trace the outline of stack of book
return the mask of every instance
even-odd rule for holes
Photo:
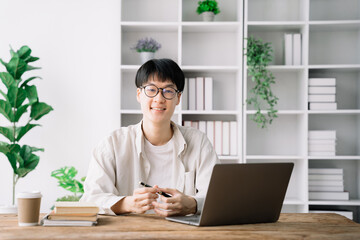
[[[337,108],[336,97],[336,78],[309,78],[309,93],[308,97],[309,105],[309,110],[336,110]]]
[[[300,33],[293,34],[291,33],[285,33],[284,38],[284,51],[285,65],[301,65],[302,42]]]
[[[308,178],[309,176],[309,200],[349,200],[349,192],[344,191],[343,169],[337,168],[310,168]]]
[[[334,130],[329,130],[327,131],[309,131],[308,142],[308,151],[310,156],[335,156],[336,154],[336,131]]]
[[[97,220],[99,209],[100,208],[93,203],[83,202],[55,202],[55,206],[53,211],[46,215],[42,220],[42,225],[45,226],[93,226],[97,224]]]
[[[237,121],[183,121],[183,126],[193,127],[205,133],[213,146],[217,154],[226,156],[229,155],[233,156],[237,156],[237,148],[238,144],[237,135]]]
[[[213,110],[213,77],[197,77],[195,78],[185,78],[185,85],[182,98],[183,103],[182,104],[184,110]]]

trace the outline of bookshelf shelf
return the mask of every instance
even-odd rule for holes
[[[309,205],[333,205],[339,208],[343,206],[360,206],[360,184],[359,180],[360,172],[360,114],[360,9],[358,0],[348,0],[344,2],[333,0],[296,0],[288,1],[266,0],[245,0],[244,7],[244,37],[253,36],[261,39],[265,42],[270,42],[274,52],[273,60],[268,68],[272,71],[276,82],[273,86],[273,93],[280,98],[277,106],[278,116],[267,129],[259,129],[249,116],[256,112],[244,104],[243,129],[243,151],[247,162],[265,162],[292,161],[295,165],[292,178],[288,190],[290,194],[285,200],[286,207],[283,211],[298,212],[309,212]],[[344,168],[344,187],[350,194],[350,201],[308,201],[308,168]],[[336,78],[336,94],[337,110],[308,110],[308,96],[309,78]],[[336,156],[308,156],[308,134],[309,130],[335,130],[337,138],[336,143]],[[284,33],[301,33],[301,65],[285,65]],[[246,56],[244,58],[243,97],[245,103],[252,84],[247,75]],[[359,207],[353,209],[356,222],[360,222]]]

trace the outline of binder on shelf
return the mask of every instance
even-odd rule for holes
[[[235,121],[230,121],[230,155],[233,156],[237,156],[238,153],[237,152],[238,141],[237,140],[237,122]]]
[[[343,175],[341,174],[309,174],[308,177],[309,180],[343,180]]]
[[[301,38],[301,34],[297,33],[295,34],[293,34],[293,65],[301,65],[301,55],[302,49]]]
[[[194,129],[199,129],[199,122],[197,121],[191,121],[191,127],[196,128]]]
[[[204,109],[207,110],[213,110],[213,78],[211,77],[205,77],[204,84],[205,84],[204,93],[205,100],[204,101]]]
[[[312,200],[349,200],[349,192],[309,192],[309,199]]]
[[[337,108],[337,103],[321,103],[311,102],[309,105],[309,109],[312,110],[336,110]]]
[[[324,95],[320,95],[314,94],[316,95],[308,95],[308,100],[310,103],[315,102],[335,102],[336,100],[336,95],[334,94]]]
[[[335,144],[309,144],[308,147],[309,152],[334,152],[336,151],[335,146]]]
[[[285,65],[291,65],[294,63],[292,62],[293,58],[292,54],[293,52],[293,39],[292,34],[285,33],[284,36],[284,51]]]
[[[218,155],[222,155],[222,123],[224,122],[220,121],[215,121],[215,136],[214,140],[215,144],[215,150]]]
[[[189,110],[196,110],[196,79],[194,78],[189,78],[188,98],[188,102]]]
[[[183,126],[190,127],[192,127],[191,121],[183,121]]]
[[[224,121],[222,124],[223,129],[222,134],[222,155],[230,155],[230,122]]]
[[[309,180],[309,186],[342,186],[342,187],[344,186],[343,181],[344,180],[330,180],[326,181],[318,180]]]
[[[336,140],[334,139],[309,139],[308,142],[309,146],[310,144],[315,145],[336,145]]]
[[[202,77],[197,77],[196,80],[196,110],[204,110],[204,78]]]
[[[327,86],[321,87],[309,86],[309,94],[336,94],[336,87],[331,87]]]
[[[214,121],[207,121],[206,126],[206,132],[207,136],[211,143],[214,148],[214,138],[215,128]]]
[[[309,78],[309,86],[336,86],[336,78]]]

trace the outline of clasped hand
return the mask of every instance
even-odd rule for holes
[[[197,207],[196,200],[192,197],[186,195],[175,189],[167,188],[160,188],[156,185],[151,188],[141,188],[135,189],[132,196],[125,197],[124,202],[126,206],[127,212],[140,213],[144,213],[149,210],[154,209],[154,211],[157,215],[165,217],[175,215],[183,215],[192,214],[196,213]],[[158,194],[156,194],[161,191],[167,193],[171,195],[171,197],[165,197],[160,195],[161,202],[157,202]]]

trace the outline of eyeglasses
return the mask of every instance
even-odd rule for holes
[[[151,84],[149,85],[139,87],[140,89],[144,89],[144,92],[147,97],[152,98],[153,98],[158,95],[158,94],[161,89],[161,93],[164,98],[168,100],[169,100],[173,99],[176,95],[177,93],[182,92],[178,90],[171,87],[159,88],[156,86]]]

